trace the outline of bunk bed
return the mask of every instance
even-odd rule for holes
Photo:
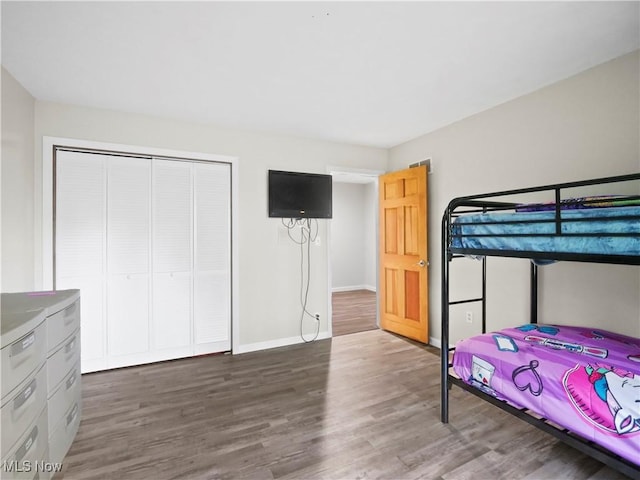
[[[442,220],[441,422],[449,423],[449,390],[456,385],[546,432],[632,478],[640,478],[640,339],[598,329],[546,324],[538,319],[538,267],[559,261],[588,262],[640,266],[640,173],[628,175],[481,194],[456,198],[449,203]],[[530,258],[530,315],[512,328],[487,332],[487,257]],[[450,300],[451,261],[470,257],[481,261],[482,291],[479,297]],[[450,343],[450,310],[452,306],[466,303],[481,303],[482,334],[458,341],[454,348]],[[574,192],[604,191],[608,193],[577,197]]]

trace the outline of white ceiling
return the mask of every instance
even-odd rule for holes
[[[280,133],[388,148],[572,75],[640,47],[640,2],[631,2],[167,2],[2,2],[2,65],[38,100],[76,104],[215,124],[220,126]]]

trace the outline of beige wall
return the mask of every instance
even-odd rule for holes
[[[637,172],[640,165],[640,53],[636,51],[570,78],[390,149],[390,166],[394,169],[404,168],[410,163],[429,157],[433,158],[433,172],[429,177],[430,218],[429,223],[430,261],[430,337],[440,338],[440,288],[441,260],[440,220],[447,203],[456,196]],[[637,267],[560,263],[542,268],[541,322],[576,323],[610,328],[625,333],[640,336],[640,277]],[[489,328],[521,323],[528,313],[528,261],[489,259]],[[479,291],[479,275],[478,262],[459,260],[454,263],[451,289],[454,297]],[[464,305],[453,310],[452,327],[453,341],[479,328],[479,310]],[[470,326],[464,321],[464,310],[474,310],[477,325]],[[472,265],[458,266],[458,262]]]
[[[35,136],[36,140],[36,183],[22,193],[21,200],[27,202],[35,198],[36,250],[36,269],[42,265],[41,246],[42,136],[49,136],[234,156],[239,158],[239,227],[237,247],[239,255],[239,333],[239,340],[244,349],[271,347],[284,339],[299,340],[300,322],[300,248],[285,235],[280,219],[267,218],[267,169],[278,169],[326,173],[328,165],[340,167],[386,169],[388,150],[355,146],[305,139],[225,129],[134,114],[42,102],[36,102]],[[329,289],[326,220],[320,220],[320,246],[312,245],[312,276],[308,310],[321,315],[321,333],[328,330]],[[305,336],[309,338],[316,328],[312,320],[306,323]]]
[[[2,291],[22,291],[33,287],[34,277],[33,249],[34,227],[33,177],[34,173],[34,111],[35,99],[2,67],[1,90],[2,95],[1,112],[2,116],[1,145],[1,213],[2,217],[1,258],[2,271],[0,287]]]
[[[367,183],[343,183],[334,181],[333,188],[334,213],[331,225],[331,243],[330,247],[331,257],[332,288],[336,291],[366,288],[376,290],[376,253],[375,249],[377,232],[375,228],[375,220],[378,214],[375,182]]]
[[[388,150],[219,128],[133,114],[35,101],[3,68],[2,82],[2,291],[35,289],[42,266],[42,135],[237,156],[239,160],[239,252],[240,344],[255,348],[297,337],[299,328],[299,249],[286,241],[278,220],[266,218],[266,171],[270,168],[326,172],[326,165],[365,169],[395,170],[426,157],[433,157],[433,172],[430,176],[430,337],[440,338],[440,217],[448,201],[456,195],[639,171],[640,167],[640,102],[639,53],[636,52]],[[640,336],[640,275],[637,268],[600,265],[581,265],[564,263],[542,269],[541,309],[547,321],[593,324]],[[491,259],[489,312],[494,326],[511,325],[527,315],[527,261]],[[327,330],[329,288],[327,243],[323,237],[320,246],[313,246],[313,272],[310,308],[322,315],[321,331]],[[477,267],[472,261],[457,276],[453,287],[468,293],[479,287]],[[478,327],[464,324],[453,333],[459,337]],[[457,320],[465,316],[461,308]],[[327,234],[323,224],[320,235]]]

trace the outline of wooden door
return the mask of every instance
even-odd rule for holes
[[[379,179],[380,279],[380,324],[383,329],[424,343],[428,343],[428,282],[427,239],[427,174],[426,165],[382,175]]]

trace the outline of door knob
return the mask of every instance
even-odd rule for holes
[[[426,261],[421,259],[417,264],[418,265],[421,267],[425,267],[427,264],[427,262],[424,262]]]

